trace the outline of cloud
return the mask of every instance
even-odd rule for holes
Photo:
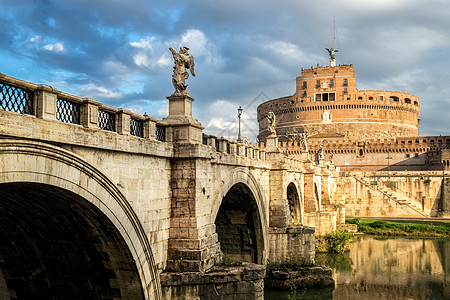
[[[129,44],[134,47],[143,49],[147,49],[151,51],[152,49],[152,42],[157,38],[153,37],[148,37],[144,39],[140,39],[140,41],[138,42],[130,42]]]
[[[59,42],[58,43],[52,44],[50,44],[43,46],[43,49],[53,52],[58,53],[64,52],[64,47],[63,43]]]
[[[438,132],[443,128],[432,120],[446,120],[445,112],[438,106],[446,107],[449,77],[445,72],[450,66],[447,56],[450,50],[450,44],[447,30],[450,26],[450,7],[447,2],[438,0],[422,1],[418,0],[380,1],[340,0],[333,1],[315,0],[274,2],[266,0],[239,1],[235,0],[213,2],[194,0],[187,3],[180,1],[152,2],[137,0],[131,5],[125,1],[52,0],[48,1],[0,1],[0,10],[4,12],[0,18],[0,59],[3,63],[0,72],[22,79],[38,83],[45,82],[61,83],[59,90],[76,94],[93,93],[88,96],[109,105],[125,106],[162,117],[167,113],[165,97],[173,92],[171,81],[173,59],[167,47],[187,46],[195,59],[197,77],[187,79],[189,93],[195,99],[193,112],[209,133],[220,134],[224,124],[231,122],[231,131],[235,130],[237,108],[241,105],[249,115],[242,118],[242,126],[252,128],[246,133],[249,137],[255,125],[247,125],[256,121],[256,110],[246,108],[262,90],[270,98],[292,95],[295,90],[295,78],[300,75],[301,69],[319,64],[327,65],[329,61],[325,48],[333,44],[333,17],[336,16],[336,45],[338,49],[337,63],[354,64],[358,88],[371,89],[400,90],[421,97],[421,132]],[[236,138],[236,131],[229,135]]]
[[[122,97],[122,93],[115,91],[110,90],[104,87],[95,86],[94,84],[89,84],[83,87],[80,87],[80,95],[91,98],[98,99],[116,99]]]

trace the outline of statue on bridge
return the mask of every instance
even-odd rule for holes
[[[323,151],[324,146],[324,142],[329,143],[327,139],[323,139],[320,144],[319,147],[318,155],[319,159],[320,160],[325,160],[324,149]]]
[[[269,137],[270,136],[276,136],[275,123],[275,116],[274,112],[271,111],[266,114],[266,117],[268,122],[268,126],[267,128],[270,133]]]
[[[300,141],[302,146],[303,152],[308,152],[308,144],[307,146],[308,133],[306,132],[304,132],[300,134]]]
[[[194,66],[194,59],[192,55],[188,53],[189,48],[185,47],[180,47],[180,51],[178,53],[174,48],[170,47],[169,49],[172,53],[174,60],[175,65],[173,67],[173,72],[172,81],[175,91],[171,96],[177,96],[182,95],[189,96],[187,89],[188,85],[184,82],[189,76],[189,75],[186,69],[189,69],[193,77],[195,77]]]

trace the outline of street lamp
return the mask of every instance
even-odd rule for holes
[[[238,129],[238,137],[237,142],[241,143],[242,142],[241,135],[241,117],[243,110],[241,107],[242,106],[239,106],[238,111],[239,126]]]

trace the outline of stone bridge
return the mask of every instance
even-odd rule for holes
[[[159,120],[102,104],[95,100],[66,94],[46,85],[37,85],[0,74],[0,195],[0,294],[13,298],[93,298],[158,299],[174,297],[186,283],[174,282],[171,271],[206,274],[223,255],[264,266],[268,261],[279,262],[314,259],[314,235],[333,231],[338,223],[343,221],[345,210],[332,204],[337,171],[332,164],[323,162],[316,165],[308,159],[291,159],[282,155],[277,146],[264,149],[203,134],[201,124],[192,117],[192,97],[169,97],[169,116]],[[195,285],[183,295],[199,297],[212,291]],[[262,293],[262,278],[249,285],[255,298]],[[214,293],[222,295],[217,286],[212,286]]]

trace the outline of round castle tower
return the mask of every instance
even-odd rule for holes
[[[387,139],[399,137],[414,137],[419,135],[418,128],[420,124],[419,113],[419,98],[408,93],[380,90],[357,90],[353,65],[335,65],[332,61],[330,66],[323,67],[319,66],[301,70],[301,76],[296,78],[296,91],[293,95],[267,101],[258,106],[257,115],[259,126],[259,140],[265,142],[268,135],[266,113],[273,111],[276,117],[276,134],[281,137],[295,129],[298,132],[308,132],[310,138],[318,137],[330,137],[355,141],[374,139]]]

